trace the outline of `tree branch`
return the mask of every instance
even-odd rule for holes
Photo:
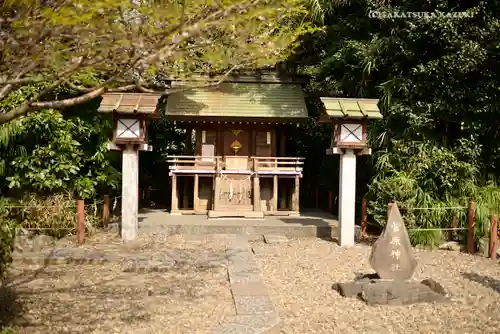
[[[33,108],[39,109],[50,108],[58,109],[80,104],[87,102],[102,95],[107,90],[103,87],[94,90],[83,95],[76,97],[62,100],[54,101],[39,102],[35,102],[30,105]],[[0,122],[1,124],[1,117]]]
[[[232,15],[234,10],[242,9],[240,5],[233,5],[221,11],[218,11],[209,15],[203,20],[198,21],[188,28],[182,30],[182,33],[174,37],[171,44],[162,46],[158,45],[158,51],[152,54],[147,56],[139,61],[139,65],[149,65],[158,61],[162,61],[166,57],[170,56],[175,48],[177,48],[181,43],[197,34],[211,25],[221,20],[226,19]],[[245,8],[247,9],[253,7],[259,4],[261,0],[255,0]]]
[[[65,80],[61,79],[55,82],[51,85],[47,87],[33,97],[27,102],[23,104],[17,108],[11,111],[4,113],[0,113],[0,124],[2,124],[24,115],[25,115],[31,110],[31,105],[44,95],[48,93],[58,86],[58,85]]]

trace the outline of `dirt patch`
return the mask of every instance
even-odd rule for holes
[[[227,268],[222,261],[207,265],[204,259],[224,258],[224,240],[213,237],[186,239],[179,236],[168,236],[157,234],[149,236],[141,236],[137,242],[125,245],[114,236],[101,236],[88,240],[84,248],[119,253],[123,258],[138,255],[145,258],[162,257],[165,252],[179,260],[179,265],[166,272],[155,272],[147,273],[125,272],[121,263],[111,262],[98,265],[50,265],[46,267],[14,263],[10,275],[12,279],[11,288],[16,294],[16,303],[22,305],[22,311],[10,320],[12,329],[20,333],[209,333],[228,317],[235,315],[234,305],[227,276]],[[56,247],[62,247],[65,242],[74,246],[71,240],[67,241],[62,240]]]

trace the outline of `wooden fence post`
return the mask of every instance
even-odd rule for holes
[[[467,245],[467,249],[468,253],[472,253],[471,254],[475,252],[475,243],[474,236],[475,228],[476,208],[476,204],[473,200],[469,202],[468,211],[468,220],[467,218],[468,224]]]
[[[495,260],[497,259],[497,248],[498,228],[498,217],[497,215],[493,215],[491,216],[490,225],[490,232],[489,247],[489,251],[490,259]]]
[[[103,206],[103,226],[106,228],[108,225],[110,217],[110,200],[109,195],[104,195]]]
[[[454,229],[450,231],[449,236],[450,241],[454,241],[455,240],[457,235],[457,231],[456,229],[458,225],[458,222],[456,214],[453,214],[451,224],[451,228]]]
[[[366,237],[367,223],[367,216],[368,202],[364,197],[362,201],[361,221],[361,237],[362,239]]]
[[[84,200],[82,199],[78,199],[77,202],[77,218],[78,222],[77,226],[78,242],[81,246],[84,242],[85,228],[85,213]]]

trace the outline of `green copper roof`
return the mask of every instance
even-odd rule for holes
[[[223,83],[215,88],[198,88],[171,94],[168,96],[165,114],[172,117],[223,117],[246,118],[308,118],[303,92],[300,85],[294,84],[250,83]],[[180,88],[182,84],[178,83],[171,88]]]
[[[321,99],[325,107],[325,111],[330,118],[357,118],[378,119],[382,119],[383,117],[377,105],[379,100],[375,99],[335,98],[322,97]]]

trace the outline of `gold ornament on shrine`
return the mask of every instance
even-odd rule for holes
[[[243,130],[231,130],[234,135],[234,136],[238,136],[242,131]]]
[[[236,140],[232,142],[231,146],[230,146],[235,153],[236,155],[238,152],[242,147],[241,143],[237,140]]]

